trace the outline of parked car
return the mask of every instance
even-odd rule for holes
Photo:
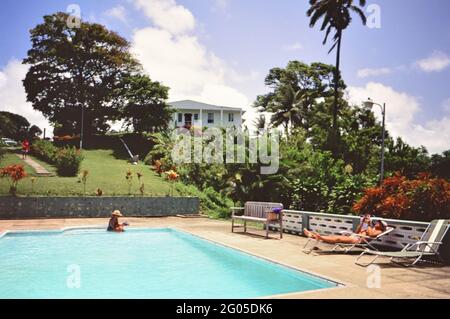
[[[1,140],[5,145],[9,147],[13,147],[18,146],[18,143],[15,141],[11,139],[7,138],[1,138]]]

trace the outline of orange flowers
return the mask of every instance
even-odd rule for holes
[[[154,163],[154,167],[155,171],[159,174],[163,173],[163,165],[162,161],[158,160],[157,159]]]
[[[171,170],[167,172],[166,171],[167,177],[170,181],[175,181],[179,178],[179,174],[174,171],[175,170]]]
[[[17,191],[17,187],[20,180],[21,180],[27,176],[27,173],[26,173],[23,165],[10,165],[6,167],[1,169],[0,170],[0,177],[3,178],[7,178],[9,179],[10,187],[10,193],[11,195],[15,195]]]

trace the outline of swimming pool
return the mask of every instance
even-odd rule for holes
[[[165,228],[161,229],[131,229],[121,234],[111,233],[98,229],[75,229],[63,231],[29,232],[10,232],[0,238],[0,298],[189,298],[254,298],[273,295],[335,287],[336,283],[255,257],[250,255],[197,237],[174,229]]]

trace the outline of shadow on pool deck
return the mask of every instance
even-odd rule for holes
[[[380,259],[379,268],[365,268],[354,265],[355,255],[345,255],[341,254],[317,256],[307,255],[302,252],[302,248],[306,241],[303,237],[285,234],[282,239],[267,240],[255,234],[262,233],[258,230],[252,230],[253,235],[246,235],[239,233],[231,233],[231,222],[213,220],[205,218],[197,218],[193,219],[172,217],[164,218],[125,218],[133,227],[172,227],[189,232],[193,234],[273,261],[318,275],[344,284],[345,287],[303,293],[275,296],[281,298],[424,298],[450,298],[450,267],[421,266],[413,268],[406,268],[388,263],[388,259]],[[107,219],[40,219],[38,220],[0,220],[0,233],[9,230],[58,229],[65,227],[86,226],[96,225],[106,227]],[[368,288],[368,283],[373,282],[374,274],[378,269],[381,275],[380,288]]]

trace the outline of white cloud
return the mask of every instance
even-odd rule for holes
[[[386,102],[386,126],[390,133],[394,137],[401,137],[408,143],[414,146],[418,147],[422,145],[426,147],[430,153],[439,153],[450,148],[450,117],[445,117],[438,119],[429,121],[423,124],[418,124],[415,120],[415,115],[421,111],[421,105],[419,99],[406,93],[395,91],[393,88],[380,83],[369,82],[365,87],[348,87],[348,94],[351,102],[359,105],[369,97],[380,103]],[[378,117],[381,117],[379,110],[374,110]]]
[[[213,104],[242,107],[247,111],[246,118],[252,116],[249,98],[237,88],[248,79],[256,77],[257,73],[253,72],[248,75],[236,71],[201,43],[193,30],[186,28],[181,33],[179,29],[175,30],[170,26],[156,22],[155,14],[146,12],[148,17],[155,27],[148,27],[135,30],[132,39],[132,51],[142,64],[146,72],[155,80],[161,81],[170,88],[170,100],[192,99]],[[163,1],[171,4],[164,13],[171,16],[172,7],[179,8],[175,1]],[[189,25],[196,25],[195,20]],[[161,15],[158,19],[165,20]],[[135,0],[138,4],[143,1]]]
[[[189,10],[182,6],[177,4],[174,0],[135,0],[135,4],[138,9],[143,11],[152,21],[155,26],[168,31],[173,34],[182,34],[193,30],[196,24],[194,16]]]
[[[121,5],[119,5],[117,6],[112,8],[106,11],[105,14],[108,17],[114,18],[124,23],[127,23],[126,13],[126,9]]]
[[[439,51],[435,51],[430,57],[417,61],[416,63],[420,69],[426,72],[438,72],[443,70],[449,66],[450,64],[450,59],[448,55],[444,53]]]
[[[40,112],[33,109],[31,103],[27,102],[25,90],[22,82],[28,70],[28,66],[24,65],[18,59],[13,59],[2,69],[0,69],[0,110],[15,113],[25,117],[29,121],[31,125],[36,125],[42,129],[47,128],[47,136],[51,135],[53,131],[49,123]]]
[[[366,68],[358,70],[357,75],[360,78],[364,78],[378,76],[387,75],[392,73],[390,72],[392,72],[390,68],[381,68],[375,69],[369,68]]]
[[[297,51],[302,49],[303,47],[300,42],[296,42],[291,44],[285,45],[281,48],[285,51]]]

